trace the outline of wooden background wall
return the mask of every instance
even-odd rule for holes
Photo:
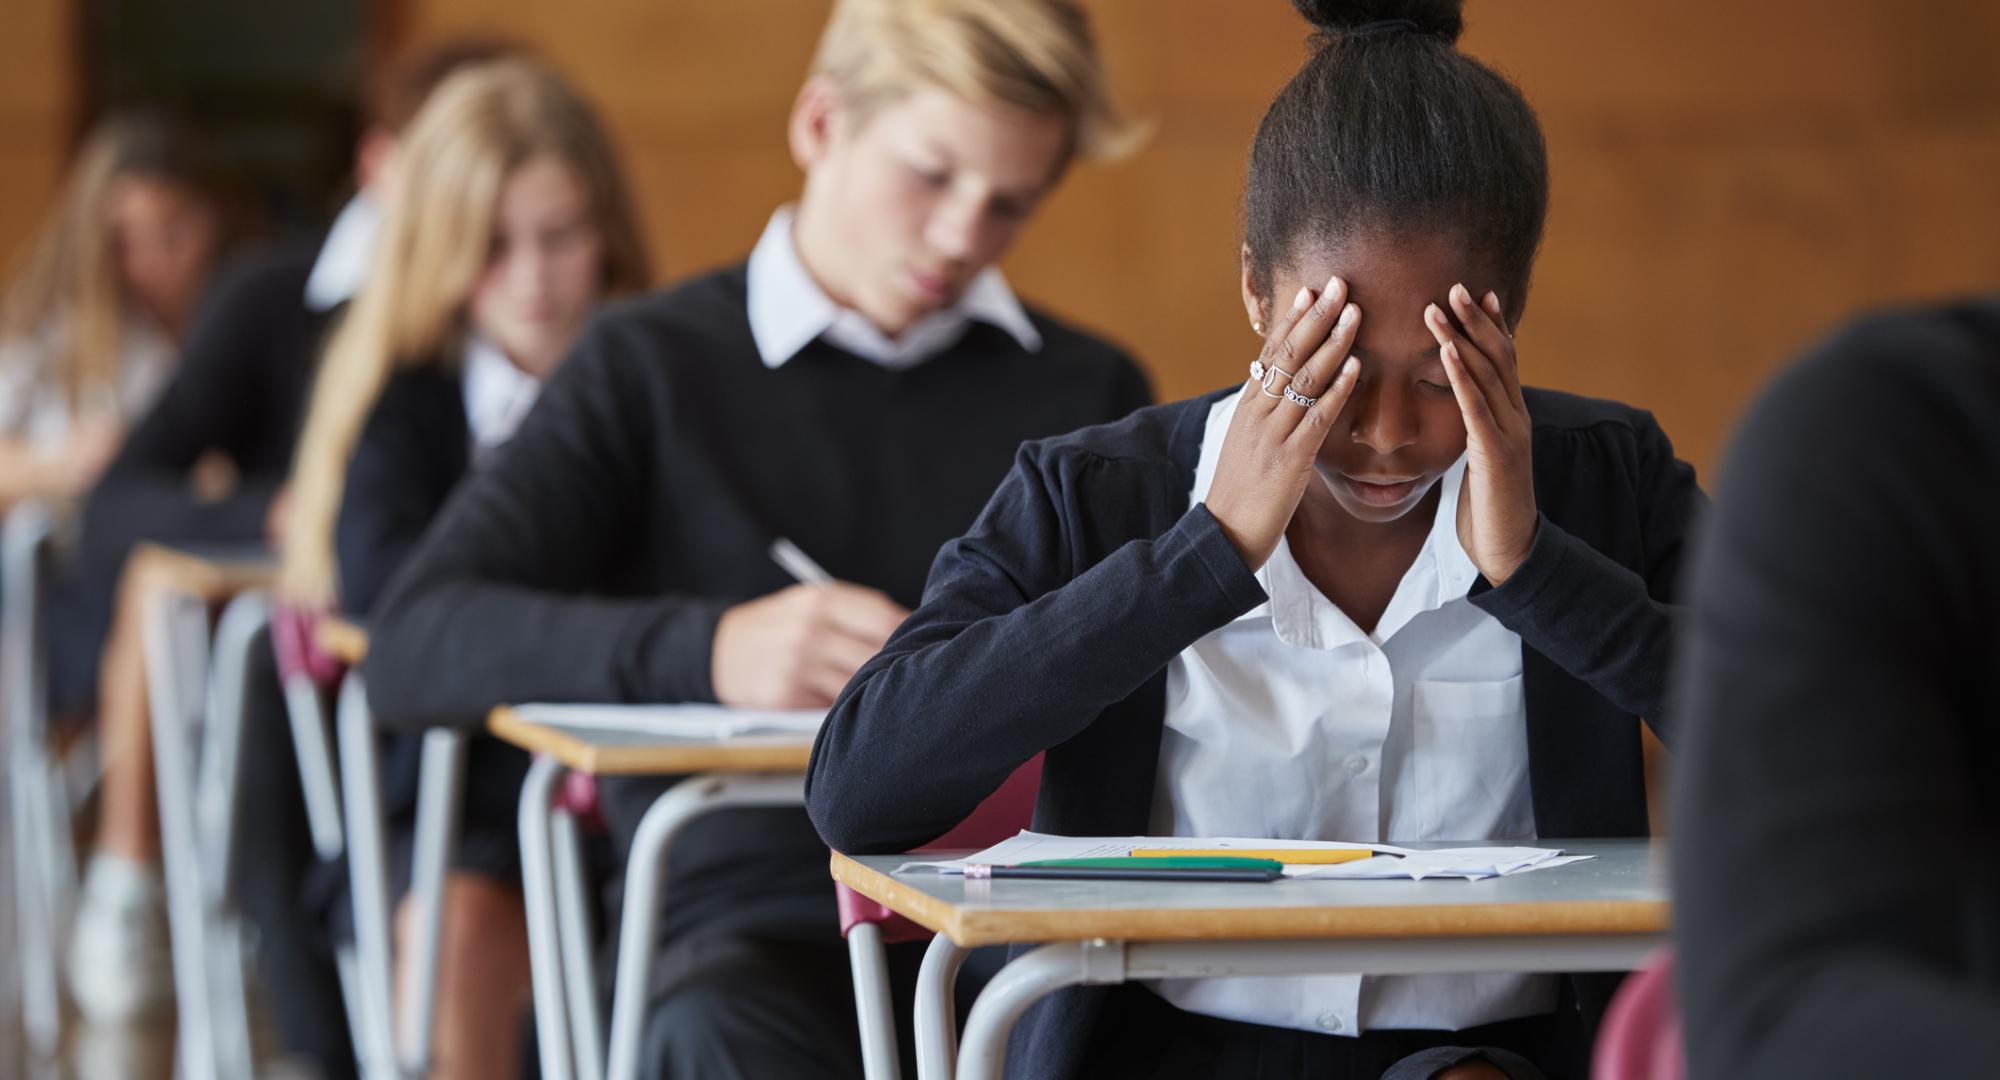
[[[1744,400],[1778,363],[1851,312],[1875,304],[2000,286],[2000,67],[1988,59],[2000,39],[2000,7],[1985,0],[1685,0],[1679,4],[1470,0],[1465,48],[1515,77],[1540,111],[1551,147],[1556,202],[1521,346],[1530,382],[1629,400],[1656,410],[1686,456],[1707,470]],[[1006,265],[1018,289],[1046,306],[1114,335],[1139,352],[1164,396],[1183,396],[1236,378],[1253,347],[1235,295],[1236,204],[1248,138],[1269,97],[1301,60],[1306,28],[1284,0],[1090,0],[1122,100],[1159,132],[1133,160],[1074,172]],[[824,0],[377,0],[408,45],[460,30],[507,33],[538,44],[599,101],[624,145],[661,266],[676,275],[739,257],[798,181],[783,145],[783,119],[829,4]],[[63,129],[62,0],[8,0],[8,33],[0,36],[0,249],[14,249],[45,197]]]

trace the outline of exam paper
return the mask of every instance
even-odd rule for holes
[[[692,739],[715,739],[761,735],[808,737],[815,734],[826,716],[823,710],[750,710],[711,705],[626,705],[534,703],[517,706],[514,711],[524,720],[545,725],[619,731]]]
[[[1435,877],[1478,879],[1508,875],[1582,861],[1592,856],[1564,855],[1560,850],[1526,847],[1473,847],[1421,850],[1382,844],[1239,838],[1110,837],[1067,837],[1025,831],[966,859],[910,862],[899,865],[897,872],[931,871],[946,874],[962,874],[967,864],[1010,865],[1036,860],[1123,856],[1138,848],[1154,849],[1341,850],[1364,849],[1388,854],[1352,862],[1329,865],[1288,864],[1283,872],[1287,878],[1334,879],[1392,879],[1419,880]]]

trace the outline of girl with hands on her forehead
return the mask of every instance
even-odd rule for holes
[[[1447,0],[1295,0],[1318,29],[1315,53],[1276,99],[1257,132],[1246,182],[1241,293],[1251,328],[1264,339],[1244,383],[1024,448],[973,530],[939,553],[922,604],[842,692],[818,738],[806,792],[821,837],[842,852],[904,851],[940,836],[1035,753],[1046,753],[1035,829],[1058,834],[1469,842],[1647,833],[1640,718],[1671,741],[1663,700],[1684,540],[1703,495],[1650,414],[1622,405],[1521,385],[1514,342],[1547,209],[1547,161],[1535,115],[1513,85],[1456,49],[1460,6]],[[1023,1016],[1009,1070],[1028,1075],[1470,1078],[1586,1076],[1588,1037],[1617,976],[1498,974],[1191,979],[1059,991]]]

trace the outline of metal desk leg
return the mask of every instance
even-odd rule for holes
[[[863,921],[850,928],[847,938],[857,1011],[864,1077],[868,1080],[900,1080],[900,1064],[895,1031],[893,999],[881,924]]]
[[[422,1077],[430,1072],[431,1031],[435,1010],[444,892],[458,832],[467,748],[464,734],[455,730],[437,729],[425,733],[422,750],[410,897],[416,908],[416,926],[406,947],[412,951],[415,968],[414,986],[407,989],[407,996],[400,1004],[400,1062],[405,1076]]]
[[[15,910],[23,1023],[29,1046],[39,1057],[52,1057],[59,1047],[61,1017],[60,956],[68,937],[67,917],[74,905],[76,874],[68,821],[69,800],[60,763],[51,759],[47,713],[45,612],[43,598],[54,525],[47,507],[31,502],[17,505],[0,528],[0,596],[5,602],[0,617],[0,693],[0,711],[8,728],[7,755]]]
[[[527,914],[536,1026],[543,1080],[571,1080],[573,1062],[566,1008],[552,862],[551,821],[554,799],[565,770],[555,759],[539,755],[532,763],[525,780],[519,810],[525,909]]]
[[[922,962],[917,983],[914,1010],[914,1032],[919,1080],[947,1080],[952,1075],[957,1051],[957,1037],[955,1011],[955,980],[968,953],[942,933],[933,937]]]
[[[219,1073],[210,1009],[207,930],[199,871],[190,743],[203,712],[202,682],[206,672],[207,609],[200,599],[164,591],[147,598],[144,625],[144,649],[153,742],[178,1015],[179,1059],[184,1077],[218,1077]]]
[[[216,627],[209,687],[208,721],[203,732],[203,748],[198,764],[195,809],[197,869],[203,878],[208,940],[209,981],[216,1053],[221,1075],[249,1077],[253,1067],[242,932],[230,892],[234,855],[233,841],[240,786],[242,732],[245,724],[246,691],[252,651],[260,633],[269,625],[269,600],[263,592],[247,592],[234,599],[224,611]]]
[[[339,791],[325,705],[319,688],[307,675],[291,674],[283,680],[283,690],[309,825],[316,853],[322,860],[331,861],[342,857],[345,844]]]
[[[1001,1075],[1007,1044],[1013,1025],[1031,1004],[1056,990],[1079,984],[1123,981],[1123,942],[1064,942],[1041,946],[1005,965],[979,996],[969,1016],[958,1061],[958,1076],[966,1080],[997,1080]]]
[[[609,1077],[613,1080],[632,1080],[636,1078],[665,859],[671,842],[690,821],[711,811],[730,806],[802,806],[804,777],[797,774],[708,774],[687,778],[660,796],[647,811],[636,832],[628,862],[612,1011]]]
[[[586,895],[586,876],[577,820],[573,814],[560,811],[553,816],[550,843],[560,953],[563,970],[578,1080],[604,1080],[605,1033],[597,996],[597,982],[591,944]]]
[[[365,685],[359,676],[351,673],[340,688],[336,723],[339,748],[357,968],[361,994],[364,1059],[362,1072],[369,1077],[393,1077],[397,1074],[391,1000],[393,992],[391,927],[376,735],[365,697]]]

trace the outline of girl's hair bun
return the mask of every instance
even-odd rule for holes
[[[1374,24],[1390,24],[1401,21],[1413,24],[1416,32],[1455,44],[1463,28],[1463,0],[1293,0],[1295,8],[1327,38],[1338,38]]]

